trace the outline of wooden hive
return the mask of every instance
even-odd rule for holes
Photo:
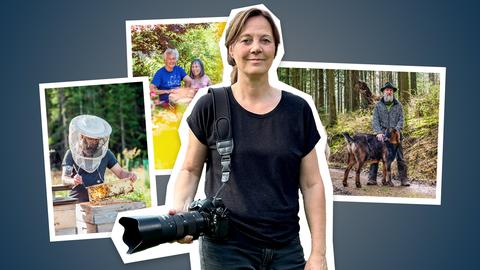
[[[94,203],[86,202],[77,204],[76,211],[77,222],[76,222],[78,234],[105,232],[111,232],[118,213],[124,211],[145,208],[146,206],[144,202],[134,202],[124,199],[110,199],[99,203]]]
[[[56,235],[71,235],[77,233],[76,222],[76,204],[79,199],[72,198],[66,197],[68,198],[55,198],[53,202],[54,212],[54,226]]]
[[[134,183],[128,179],[121,179],[87,187],[88,194],[90,202],[95,203],[100,203],[106,199],[116,195],[131,193],[134,189]]]

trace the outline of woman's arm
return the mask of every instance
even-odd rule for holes
[[[155,86],[156,85],[150,84],[150,87],[149,85],[151,96],[153,92],[154,94],[158,95],[167,94],[169,94],[173,92],[173,89],[169,90],[165,90],[159,89]]]
[[[315,147],[311,152],[304,157],[301,162],[300,175],[300,188],[303,195],[305,211],[311,234],[311,254],[304,269],[327,269],[326,256],[325,258],[326,246],[326,216],[325,195],[323,182],[320,174]]]
[[[191,130],[189,130],[189,139],[185,159],[182,166],[175,184],[174,193],[174,211],[187,211],[189,205],[193,200],[197,190],[200,177],[207,154],[207,147],[198,140]]]
[[[192,79],[189,75],[187,75],[183,78],[184,84],[185,82],[185,87],[187,88],[191,87]]]

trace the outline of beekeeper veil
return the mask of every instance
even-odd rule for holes
[[[71,120],[69,128],[69,145],[73,159],[78,166],[84,170],[90,173],[94,172],[100,164],[102,159],[107,154],[109,137],[111,133],[111,126],[103,119],[99,117],[91,115],[79,115]]]

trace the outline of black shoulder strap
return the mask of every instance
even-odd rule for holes
[[[230,174],[231,154],[234,146],[233,141],[233,136],[231,124],[230,106],[229,101],[228,95],[227,88],[223,87],[224,88],[210,88],[209,91],[212,95],[213,102],[214,106],[214,115],[215,119],[214,124],[214,133],[216,140],[216,147],[218,152],[221,157],[222,178],[221,181],[225,184],[229,179]]]

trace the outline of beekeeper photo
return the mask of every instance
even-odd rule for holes
[[[103,119],[93,115],[79,115],[71,120],[69,128],[69,144],[70,148],[65,154],[62,165],[62,177],[63,183],[72,187],[69,197],[78,199],[79,203],[89,201],[89,195],[86,189],[91,186],[104,183],[105,174],[106,168],[110,169],[118,179],[127,179],[133,182],[137,178],[134,172],[129,172],[123,169],[119,164],[115,156],[108,148],[109,137],[112,131],[110,124]]]
[[[156,188],[149,183],[152,178],[150,174],[148,141],[149,119],[145,118],[148,102],[148,80],[144,78],[116,79],[40,84],[46,183],[46,192],[48,205],[50,241],[109,237],[116,217],[119,212],[144,208],[152,206],[152,201],[156,202],[156,194],[150,194]]]

